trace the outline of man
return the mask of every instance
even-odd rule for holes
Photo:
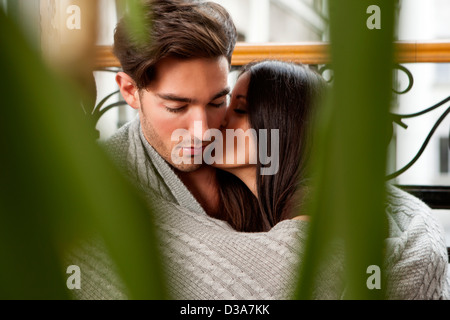
[[[138,110],[142,130],[145,138],[152,147],[173,167],[180,178],[207,212],[213,212],[217,206],[217,190],[212,182],[214,178],[214,170],[193,161],[194,156],[202,153],[204,148],[208,143],[206,134],[210,128],[218,128],[225,114],[227,99],[230,90],[227,79],[231,61],[231,55],[235,45],[237,36],[235,27],[228,13],[221,7],[215,3],[192,4],[173,1],[156,1],[147,3],[146,18],[152,21],[153,25],[148,34],[149,41],[141,45],[139,41],[129,36],[125,18],[118,24],[115,35],[114,53],[119,58],[124,72],[119,72],[116,79],[123,97],[130,106]],[[183,146],[182,150],[188,159],[179,164],[173,164],[171,153],[178,141],[172,141],[172,133],[177,129],[186,129],[191,135],[191,144]]]
[[[218,128],[225,112],[226,100],[228,93],[227,76],[236,39],[236,30],[228,13],[218,4],[169,0],[146,1],[144,9],[144,36],[134,36],[125,18],[118,24],[115,35],[114,51],[124,70],[118,73],[116,79],[124,98],[130,106],[138,110],[139,118],[124,126],[106,143],[106,147],[119,165],[149,200],[155,210],[170,291],[173,298],[182,299],[285,299],[290,297],[295,286],[300,254],[307,235],[307,222],[290,220],[281,222],[267,233],[238,233],[223,221],[211,218],[217,207],[217,192],[213,169],[198,163],[185,161],[177,165],[170,156],[180,141],[172,141],[172,134],[177,128],[189,131],[190,139],[175,152],[182,153],[185,160],[193,160],[209,142],[206,132],[210,128]],[[318,299],[337,299],[343,297],[342,272],[342,258],[332,254],[316,285],[313,296]],[[127,298],[113,280],[108,286],[95,285],[97,295],[87,292],[78,292],[86,298]],[[396,298],[407,298],[417,294],[418,282],[399,292],[394,287],[388,290]],[[426,292],[422,297],[441,297],[440,281],[432,291],[428,286],[419,293]],[[389,262],[398,263],[402,241],[394,242],[400,249],[391,253]],[[83,274],[85,283],[94,278],[86,270]],[[402,193],[396,199],[412,200]],[[107,260],[103,259],[95,265],[107,264]],[[404,276],[400,269],[393,276]],[[393,224],[399,221],[393,213]],[[401,233],[393,239],[401,237]]]

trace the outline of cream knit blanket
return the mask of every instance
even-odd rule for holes
[[[298,267],[307,233],[307,222],[291,220],[281,222],[267,233],[244,233],[236,232],[224,222],[209,217],[169,166],[148,143],[143,136],[138,118],[120,129],[105,145],[117,163],[133,181],[137,181],[139,186],[148,197],[157,213],[156,219],[160,235],[170,294],[175,299],[289,299],[297,279]],[[390,237],[386,239],[387,247],[386,271],[388,275],[388,285],[386,289],[389,299],[448,299],[447,256],[442,229],[428,207],[418,199],[394,187],[390,187],[387,211]],[[83,288],[75,293],[77,299],[126,299],[126,291],[115,274],[113,265],[99,243],[91,243],[84,246],[69,256],[69,263],[79,265],[83,273]],[[343,272],[342,256],[338,246],[335,253],[330,255],[326,269],[322,270],[314,292],[314,299],[339,299],[343,297],[344,287],[341,276]]]

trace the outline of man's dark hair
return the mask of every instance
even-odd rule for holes
[[[139,89],[147,87],[153,79],[155,71],[155,67],[160,60],[167,57],[173,57],[182,59],[205,58],[217,58],[224,55],[231,64],[231,57],[237,38],[236,28],[228,12],[221,6],[212,2],[187,1],[175,0],[144,0],[143,5],[143,12],[141,16],[143,20],[143,27],[140,36],[133,34],[129,17],[125,16],[120,20],[116,28],[114,38],[114,53],[119,60],[123,69],[135,82]]]

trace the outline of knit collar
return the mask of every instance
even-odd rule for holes
[[[167,163],[149,143],[145,137],[139,119],[138,124],[134,127],[138,130],[140,139],[146,156],[150,161],[146,161],[139,165],[145,165],[148,173],[152,169],[149,164],[153,164],[158,173],[158,178],[150,180],[150,183],[154,189],[159,190],[160,194],[162,189],[169,189],[173,198],[177,204],[189,210],[207,215],[205,211],[184,184],[175,173],[173,167]],[[163,193],[159,195],[165,196]]]

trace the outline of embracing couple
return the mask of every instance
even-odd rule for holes
[[[310,177],[308,159],[312,142],[312,125],[317,103],[325,91],[324,79],[306,66],[277,61],[260,61],[243,67],[232,91],[228,82],[232,54],[237,36],[235,27],[228,13],[220,5],[210,2],[145,0],[146,43],[139,42],[140,37],[131,34],[125,18],[120,21],[115,32],[114,52],[124,70],[117,74],[116,79],[123,97],[130,106],[138,111],[139,117],[123,127],[104,144],[117,163],[150,201],[156,215],[170,294],[177,299],[288,299],[297,282],[298,265],[307,235],[308,218],[302,205],[308,196]],[[390,188],[392,199],[386,212],[390,225],[387,254],[388,297],[398,299],[444,299],[447,288],[443,275],[446,271],[445,246],[440,232],[432,234],[424,225],[437,225],[428,208],[417,199],[395,188]],[[314,299],[339,299],[345,297],[342,251],[337,247],[315,285]],[[115,298],[126,298],[119,289],[110,285],[103,295]],[[424,271],[430,263],[435,266],[433,273],[424,276]],[[231,131],[244,133],[244,137],[226,134]],[[213,161],[205,161],[205,155],[212,157]],[[411,213],[404,208],[413,208]]]

